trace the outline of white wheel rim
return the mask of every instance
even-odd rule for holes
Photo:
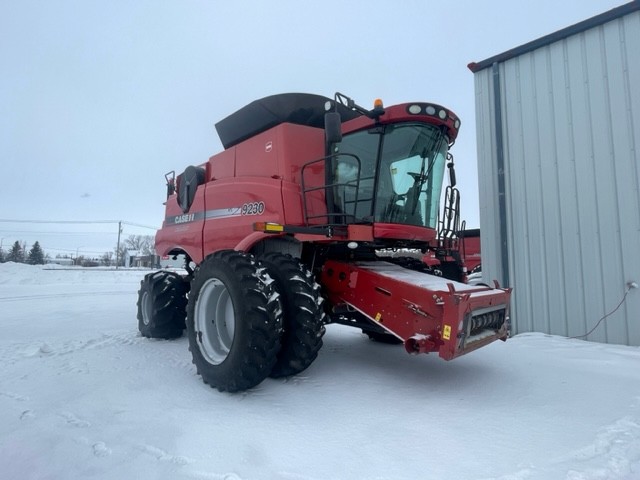
[[[195,329],[197,343],[202,354],[209,363],[217,365],[223,362],[230,352],[234,337],[235,329],[235,310],[227,288],[222,281],[214,278],[207,280],[201,288],[195,308]]]

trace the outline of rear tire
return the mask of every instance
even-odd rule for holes
[[[296,259],[291,256],[275,252],[265,254],[260,259],[262,264],[266,267],[270,277],[274,280],[276,290],[280,295],[283,312],[283,326],[281,340],[281,348],[278,354],[276,363],[270,375],[273,379],[297,374],[308,368],[317,357],[319,351],[322,346],[322,338],[325,332],[324,321],[324,313],[322,307],[323,300],[320,294],[320,287],[315,281],[312,273]]]
[[[273,288],[271,280],[264,268],[260,267],[254,257],[245,253],[227,250],[216,253],[206,258],[195,271],[187,308],[187,330],[193,361],[204,382],[221,391],[236,392],[254,387],[268,376],[276,362],[282,325],[282,312],[278,295]]]
[[[137,313],[138,327],[142,336],[149,338],[156,338],[169,339],[181,337],[185,327],[186,309],[187,301],[186,296],[189,286],[178,273],[163,271],[157,271],[146,275],[141,283],[137,305],[138,309]]]

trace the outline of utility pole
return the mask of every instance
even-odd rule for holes
[[[79,252],[80,248],[85,248],[82,246],[78,247],[77,246],[76,252],[76,256],[74,261],[74,265],[78,265]]]
[[[119,221],[118,224],[118,238],[117,242],[116,259],[116,270],[118,269],[119,265],[120,242],[120,241],[122,229],[121,225],[121,221]]]

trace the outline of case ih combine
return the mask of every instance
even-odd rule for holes
[[[457,137],[460,121],[452,112],[436,104],[420,102],[385,107],[378,101],[370,111],[338,92],[334,99],[308,94],[280,94],[255,101],[215,125],[225,150],[198,166],[189,166],[181,175],[167,174],[166,218],[155,239],[158,255],[185,256],[186,277],[167,271],[150,272],[142,281],[138,301],[139,330],[144,337],[173,338],[181,336],[186,325],[192,359],[204,382],[222,391],[238,391],[251,388],[266,378],[298,374],[314,361],[321,346],[326,323],[341,323],[362,329],[371,339],[403,344],[408,353],[436,353],[447,361],[507,336],[510,289],[466,285],[457,239],[459,199],[450,149]],[[435,252],[438,266],[397,254],[412,251]],[[438,211],[446,169],[450,180],[440,221]]]

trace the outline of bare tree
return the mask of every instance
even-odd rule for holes
[[[134,250],[138,251],[142,255],[155,255],[155,250],[154,237],[150,235],[130,235],[125,241],[125,248],[129,250]]]
[[[101,261],[104,266],[111,266],[113,262],[113,259],[114,253],[109,251],[103,254],[101,258]]]

